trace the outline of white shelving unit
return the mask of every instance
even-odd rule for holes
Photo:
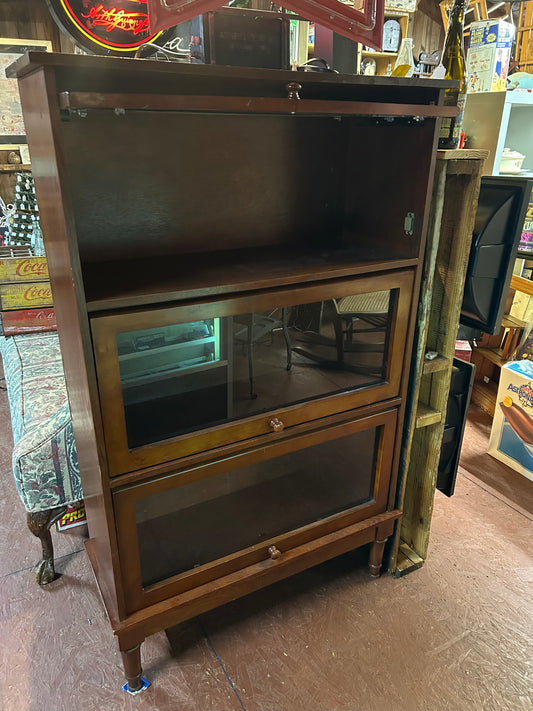
[[[464,119],[464,130],[466,134],[469,148],[489,150],[489,156],[485,162],[484,173],[490,175],[499,175],[502,152],[505,147],[518,151],[526,156],[522,168],[525,172],[521,175],[533,176],[533,93],[521,90],[506,92],[491,92],[467,95]]]
[[[385,75],[388,65],[391,64],[391,70],[394,66],[398,53],[389,51],[378,52],[373,50],[365,50],[362,45],[358,45],[360,53],[360,62],[369,59],[373,59],[376,63],[376,75]],[[390,9],[386,6],[384,20],[394,19],[399,22],[401,30],[400,43],[402,38],[408,37],[409,33],[408,29],[410,17],[410,12],[397,9]]]

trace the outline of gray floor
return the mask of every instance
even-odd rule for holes
[[[428,561],[421,569],[400,579],[384,576],[377,581],[368,577],[365,558],[359,553],[345,556],[146,640],[143,650],[145,673],[154,685],[134,699],[120,690],[123,679],[120,661],[83,548],[85,528],[55,535],[59,579],[40,590],[33,581],[32,566],[38,554],[38,544],[25,527],[25,516],[14,486],[10,462],[12,441],[5,392],[0,389],[0,571],[1,639],[0,704],[1,711],[115,709],[289,711],[529,711],[533,708],[532,671],[533,649],[533,484],[484,454],[490,426],[488,418],[476,409],[471,412],[456,493],[452,500],[437,494]]]

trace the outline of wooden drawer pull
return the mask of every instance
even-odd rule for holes
[[[268,548],[268,553],[269,557],[273,560],[276,560],[280,558],[282,554],[281,553],[281,552],[277,547],[273,545]]]
[[[270,426],[273,431],[275,432],[279,432],[283,431],[284,427],[284,424],[279,418],[275,417],[270,421]]]

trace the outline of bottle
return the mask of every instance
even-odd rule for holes
[[[459,82],[459,87],[445,90],[444,106],[458,106],[459,114],[455,117],[442,119],[439,140],[439,149],[453,149],[459,147],[460,141],[467,84],[466,68],[463,44],[464,16],[468,0],[454,0],[450,13],[443,54],[441,62],[445,70],[445,79],[452,79]]]
[[[392,76],[403,77],[411,77],[414,70],[413,47],[413,38],[403,38],[401,44],[400,49],[392,72]]]

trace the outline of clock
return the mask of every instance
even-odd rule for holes
[[[383,51],[397,52],[400,44],[401,32],[400,24],[397,20],[389,19],[384,23],[383,30]]]

